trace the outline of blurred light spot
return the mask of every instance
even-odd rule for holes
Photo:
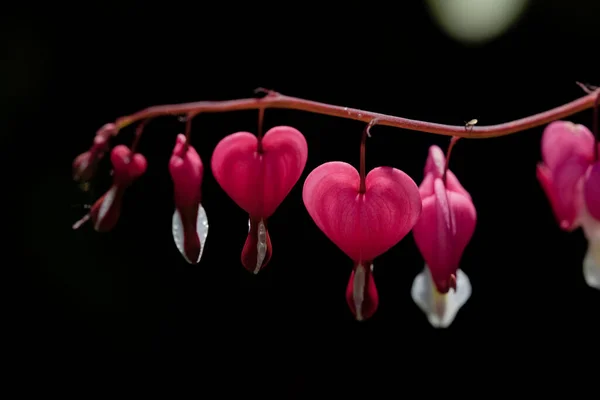
[[[487,42],[500,36],[508,30],[520,17],[528,4],[530,0],[426,0],[432,16],[438,25],[452,38],[463,43],[476,44]]]

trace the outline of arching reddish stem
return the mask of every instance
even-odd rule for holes
[[[443,175],[443,181],[445,185],[446,181],[447,172],[449,168],[449,164],[452,151],[456,143],[460,138],[455,136],[451,138],[448,148],[447,152],[446,157]]]
[[[135,153],[137,148],[139,144],[140,139],[144,129],[148,123],[152,120],[152,118],[148,118],[141,121],[136,128],[133,142],[131,146],[131,149],[132,153]]]
[[[365,182],[366,176],[366,168],[365,164],[366,152],[366,142],[367,136],[371,138],[370,129],[379,121],[376,119],[372,119],[363,131],[361,140],[360,151],[360,180],[359,193],[364,194],[366,191],[366,186]]]
[[[129,116],[118,118],[115,123],[118,130],[138,121],[152,117],[174,115],[183,115],[192,112],[196,114],[204,112],[226,112],[257,109],[290,109],[368,122],[377,118],[380,125],[436,134],[466,138],[476,138],[483,139],[508,135],[547,124],[553,121],[561,119],[593,107],[600,89],[596,90],[574,101],[544,112],[502,124],[487,126],[478,126],[471,129],[465,130],[463,125],[447,125],[415,120],[351,108],[327,104],[283,95],[273,91],[267,91],[266,97],[224,101],[205,101],[179,104],[155,106],[147,108]]]

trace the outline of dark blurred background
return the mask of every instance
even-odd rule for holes
[[[491,381],[486,391],[525,385],[535,390],[566,382],[587,385],[579,370],[599,357],[600,293],[585,285],[581,267],[587,244],[580,230],[570,234],[560,231],[535,176],[543,127],[498,139],[458,141],[450,166],[473,197],[479,215],[475,236],[463,255],[462,268],[471,280],[474,292],[449,329],[436,331],[410,297],[411,284],[424,265],[411,235],[374,262],[381,307],[370,321],[355,322],[343,296],[353,263],[313,224],[301,200],[302,183],[310,171],[326,161],[342,160],[358,166],[361,123],[295,111],[267,110],[264,127],[289,124],[304,132],[309,145],[309,158],[303,176],[269,222],[275,256],[268,268],[255,277],[241,266],[240,255],[247,231],[247,215],[218,187],[210,171],[210,155],[220,138],[239,130],[256,131],[256,111],[203,115],[194,120],[193,143],[205,163],[203,194],[211,229],[201,264],[191,267],[180,256],[171,238],[172,186],[167,165],[181,122],[169,117],[149,123],[139,148],[149,161],[147,173],[127,192],[121,220],[113,233],[96,234],[89,225],[73,232],[70,226],[86,212],[82,204],[96,200],[80,192],[71,178],[72,158],[89,148],[96,130],[105,123],[154,104],[251,97],[258,85],[312,100],[458,126],[475,117],[481,125],[501,123],[549,109],[584,95],[575,80],[600,85],[597,57],[600,4],[595,0],[384,2],[304,3],[138,2],[125,1],[6,6],[0,18],[3,33],[0,71],[2,156],[7,233],[4,243],[5,328],[9,370],[23,382],[21,388],[67,388],[88,381],[81,395],[141,376],[137,391],[176,379],[193,393],[217,398],[231,391],[282,398],[314,398],[317,394],[352,397],[362,388],[398,395],[412,390],[440,395],[472,393],[483,378]],[[367,144],[367,170],[384,164],[405,170],[419,185],[429,145],[437,144],[446,150],[448,137],[377,126]],[[93,186],[97,198],[110,186],[109,164],[105,161]],[[570,118],[591,127],[591,110]],[[132,128],[125,130],[114,143],[131,144]]]

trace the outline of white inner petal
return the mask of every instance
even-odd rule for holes
[[[187,262],[193,264],[186,255],[184,249],[184,230],[182,220],[179,212],[176,208],[172,220],[172,234],[177,248]],[[196,224],[196,232],[200,240],[201,248],[196,264],[200,261],[204,249],[209,227],[206,212],[200,203]]]
[[[456,317],[457,313],[470,297],[472,289],[469,279],[463,271],[459,269],[457,273],[456,291],[450,290],[446,295],[441,295],[436,292],[428,267],[425,265],[424,270],[414,278],[411,294],[413,300],[426,315],[431,325],[436,328],[446,328],[450,326]]]
[[[588,247],[583,264],[583,272],[586,283],[591,287],[600,290],[600,222],[592,217],[588,212],[585,206],[585,202],[584,201],[580,216],[580,220],[585,236],[588,241]]]
[[[103,199],[99,209],[95,226],[96,230],[98,230],[100,226],[114,202],[116,196],[117,190],[117,186],[113,185],[109,191],[106,194]]]
[[[255,275],[259,272],[265,258],[267,249],[266,230],[263,220],[261,220],[258,227],[257,250],[257,261],[254,273]]]
[[[584,277],[587,284],[591,287],[600,290],[600,241],[593,242],[589,242],[587,251],[584,259],[583,266]]]

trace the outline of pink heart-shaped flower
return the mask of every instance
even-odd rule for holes
[[[466,191],[452,171],[445,169],[446,163],[446,157],[440,147],[432,144],[429,149],[429,153],[425,169],[425,176],[419,188],[421,193],[423,208],[419,219],[413,229],[413,235],[416,244],[426,262],[437,290],[441,293],[447,293],[450,288],[456,289],[456,277],[462,255],[474,232],[477,216],[470,194]],[[446,175],[444,180],[444,171]]]
[[[269,263],[272,254],[271,241],[267,227],[267,220],[275,211],[289,193],[300,177],[307,161],[308,149],[304,136],[294,128],[286,126],[278,126],[267,131],[261,140],[262,151],[258,153],[258,138],[248,132],[238,132],[226,137],[219,142],[214,151],[211,161],[213,175],[219,184],[235,203],[249,214],[250,228],[242,253],[242,263],[246,269],[256,274]]]
[[[355,262],[346,290],[346,298],[349,308],[358,320],[366,320],[374,314],[378,306],[378,295],[372,272],[374,259],[392,247],[408,234],[418,220],[422,206],[419,190],[415,182],[405,172],[389,167],[378,167],[369,172],[365,179],[365,193],[359,193],[360,183],[360,175],[355,168],[345,162],[328,162],[314,169],[306,179],[303,189],[303,201],[308,212],[316,224],[332,242]]]
[[[417,185],[405,172],[389,167],[378,167],[368,173],[365,180],[366,192],[359,195],[360,177],[358,171],[349,164],[342,162],[329,162],[318,167],[311,172],[306,179],[303,190],[303,201],[308,212],[316,224],[325,234],[334,243],[355,262],[370,261],[388,250],[408,234],[418,220],[422,206],[420,195]]]
[[[237,205],[254,217],[267,218],[272,215],[291,190],[300,177],[307,161],[308,149],[304,136],[294,128],[286,126],[278,126],[269,130],[262,138],[262,153],[258,154],[258,138],[249,132],[240,132],[227,136],[218,143],[212,155],[211,164],[213,175],[221,187],[234,201]]]

